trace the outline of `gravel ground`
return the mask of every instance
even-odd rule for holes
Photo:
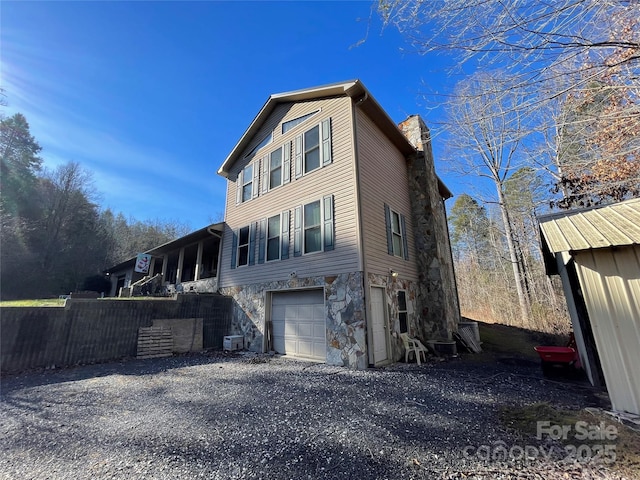
[[[385,368],[360,371],[271,357],[211,353],[150,360],[139,360],[5,376],[1,385],[0,424],[0,477],[11,479],[96,479],[119,478],[162,479],[278,479],[355,478],[359,479],[512,478],[618,478],[600,464],[569,461],[560,454],[547,459],[531,453],[528,458],[518,458],[519,447],[540,446],[536,439],[524,439],[500,426],[498,407],[545,401],[562,407],[583,408],[594,404],[596,396],[584,385],[544,382],[536,364],[483,364],[462,360],[422,364],[398,364]],[[490,461],[478,453],[481,446],[495,447],[501,443],[514,454],[506,461]]]

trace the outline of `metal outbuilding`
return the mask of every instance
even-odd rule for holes
[[[547,274],[557,274],[561,277],[581,359],[590,380],[594,385],[601,382],[600,371],[607,387],[614,410],[640,415],[640,198],[609,205],[582,210],[571,211],[539,217],[542,245]]]

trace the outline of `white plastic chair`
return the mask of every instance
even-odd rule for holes
[[[400,335],[403,341],[405,350],[405,362],[408,363],[410,354],[413,353],[416,359],[417,364],[420,365],[421,361],[420,355],[422,354],[425,362],[426,362],[426,357],[427,349],[418,339],[410,337],[407,333],[401,333]]]

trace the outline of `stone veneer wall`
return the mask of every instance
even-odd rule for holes
[[[409,160],[409,189],[411,193],[412,211],[419,272],[419,314],[426,333],[431,332],[431,338],[451,339],[451,333],[456,330],[460,317],[459,305],[444,202],[438,187],[438,179],[435,171],[429,131],[426,125],[419,116],[411,116],[400,125],[400,129],[418,150],[417,154]]]
[[[320,286],[324,289],[327,336],[327,364],[360,369],[366,368],[368,363],[366,351],[365,309],[363,291],[363,276],[361,271],[333,276],[323,276],[302,278],[223,288],[220,293],[232,297],[234,301],[231,334],[245,336],[245,346],[250,350],[259,352],[263,350],[266,311],[266,292],[289,291]]]
[[[176,290],[180,293],[215,293],[217,290],[217,277],[212,277],[193,281],[188,281],[182,282],[176,285]]]
[[[407,304],[407,330],[410,336],[415,337],[424,342],[429,339],[434,338],[433,333],[430,329],[433,325],[431,322],[424,322],[419,313],[418,306],[419,287],[418,283],[399,278],[392,279],[386,275],[379,275],[368,273],[368,282],[370,287],[384,287],[386,295],[387,314],[389,319],[391,352],[390,357],[394,363],[404,358],[404,345],[399,335],[400,331],[398,300],[398,291],[405,291]]]

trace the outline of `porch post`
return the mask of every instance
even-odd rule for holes
[[[149,277],[153,277],[154,274],[155,260],[152,255],[151,259],[151,263],[149,268],[148,275]]]
[[[198,245],[196,263],[194,271],[194,280],[196,281],[200,279],[201,271],[201,267],[203,252],[203,241],[199,241]]]
[[[184,248],[185,247],[181,248],[179,254],[177,270],[176,275],[176,285],[182,282],[181,277],[182,277],[182,273],[184,260]]]
[[[165,280],[166,282],[166,277],[168,266],[168,256],[166,253],[163,257],[162,276],[162,283],[164,284]]]

